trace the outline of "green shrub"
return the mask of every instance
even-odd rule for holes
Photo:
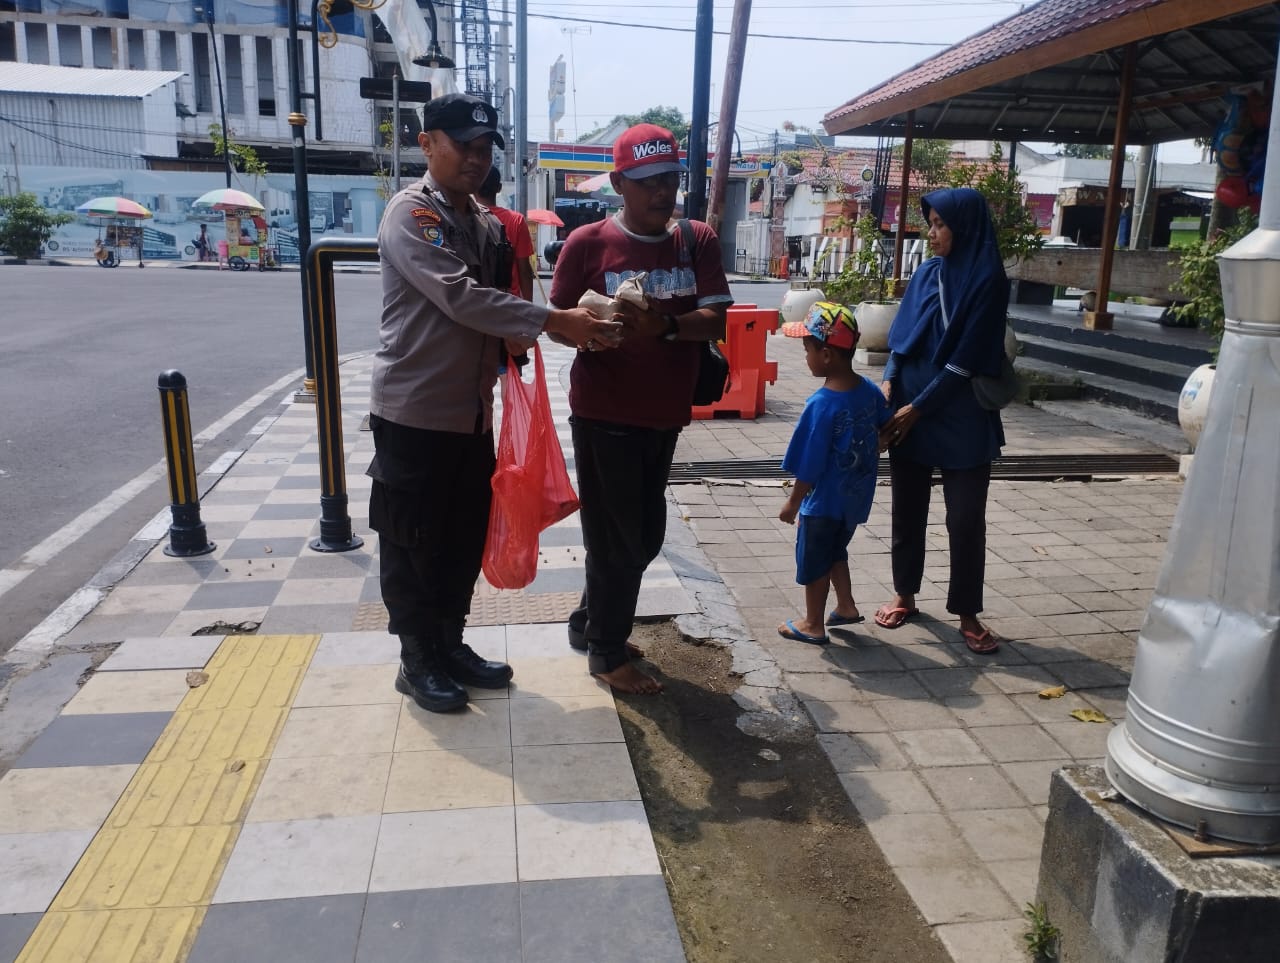
[[[1174,290],[1190,298],[1186,303],[1170,309],[1170,313],[1185,322],[1198,323],[1220,342],[1225,327],[1225,309],[1217,258],[1223,251],[1243,238],[1257,226],[1257,219],[1250,211],[1241,210],[1236,224],[1197,244],[1185,249],[1177,261],[1180,276],[1173,286]]]
[[[16,195],[0,197],[0,249],[14,257],[26,259],[38,258],[44,244],[49,241],[57,227],[72,221],[74,217],[67,213],[50,213],[40,206],[35,195],[27,191]]]

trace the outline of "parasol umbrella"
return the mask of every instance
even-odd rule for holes
[[[128,198],[117,196],[105,196],[92,199],[76,207],[76,212],[91,217],[137,219],[147,219],[153,216],[152,212],[144,206]]]
[[[605,195],[617,196],[617,192],[613,188],[610,178],[610,172],[603,172],[578,183],[573,189],[578,193],[591,193],[598,192]]]
[[[250,194],[231,188],[220,188],[204,193],[192,203],[192,208],[209,208],[222,211],[249,211],[260,212],[264,210],[264,206]]]
[[[544,209],[530,209],[525,213],[526,220],[533,223],[548,225],[554,227],[563,227],[564,223],[560,217],[550,210]]]

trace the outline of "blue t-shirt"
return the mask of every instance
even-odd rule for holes
[[[863,377],[860,383],[850,390],[841,392],[822,387],[809,398],[797,424],[782,464],[783,469],[814,488],[801,503],[800,515],[843,519],[850,530],[867,520],[873,500],[878,462],[878,430],[891,416],[879,387]]]

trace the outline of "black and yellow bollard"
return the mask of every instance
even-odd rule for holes
[[[207,539],[205,526],[201,519],[185,377],[178,370],[162,372],[158,380],[160,395],[171,500],[172,522],[169,533],[170,541],[164,550],[166,555],[181,557],[202,555],[213,551],[217,546]]]

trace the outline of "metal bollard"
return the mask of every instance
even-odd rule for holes
[[[207,539],[205,526],[201,520],[185,377],[178,370],[161,372],[157,382],[160,393],[171,502],[172,522],[169,533],[171,543],[163,549],[166,555],[184,557],[203,555],[213,551],[217,546]]]

